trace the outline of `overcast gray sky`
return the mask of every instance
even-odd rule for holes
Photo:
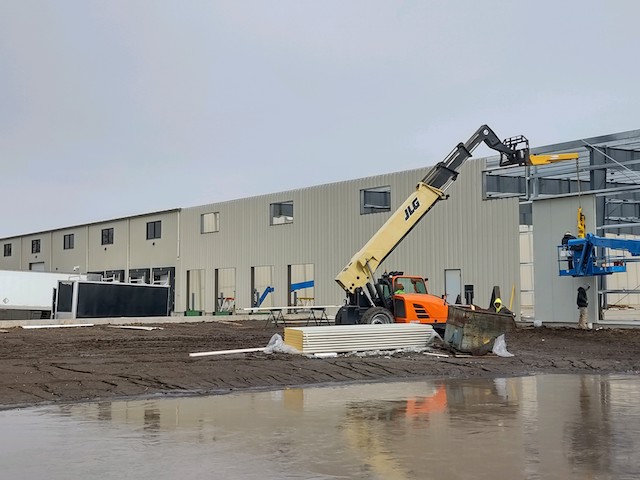
[[[2,237],[178,207],[186,207],[430,165],[442,159],[459,141],[465,141],[481,124],[488,123],[501,138],[524,133],[534,146],[640,128],[639,30],[640,2],[633,0],[553,0],[365,1],[63,0],[1,0],[0,5],[0,150],[2,157]]]

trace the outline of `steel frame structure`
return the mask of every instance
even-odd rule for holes
[[[592,195],[596,196],[596,234],[602,235],[606,233],[640,235],[640,129],[549,145],[530,149],[532,154],[556,154],[576,152],[580,155],[576,161],[569,161],[540,166],[512,167],[500,167],[498,156],[487,157],[483,177],[483,194],[485,199],[518,196],[520,200],[520,225],[532,225],[531,202],[541,198],[556,198]],[[598,282],[598,292],[601,310],[608,308],[607,294],[617,292],[617,290],[607,290],[607,276],[600,276]],[[623,293],[640,296],[640,285]]]

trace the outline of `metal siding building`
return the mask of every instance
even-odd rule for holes
[[[49,271],[54,272],[67,272],[70,265],[72,270],[76,265],[85,272],[84,267],[86,263],[87,251],[89,245],[88,240],[87,227],[76,227],[51,232],[51,246],[50,259],[51,259]],[[69,244],[69,238],[72,238],[72,245]]]
[[[8,238],[0,240],[1,245],[11,244],[11,256],[0,256],[0,269],[9,270],[31,270],[40,269],[50,272],[61,272],[72,273],[77,266],[81,273],[123,271],[128,273],[135,269],[154,269],[170,267],[175,268],[176,263],[179,214],[179,209],[172,210],[100,222]],[[160,239],[146,239],[147,222],[162,221],[162,234]],[[113,229],[108,243],[103,242],[103,231]],[[36,254],[32,247],[34,241],[39,242],[40,250]],[[66,236],[72,236],[71,245],[67,242]],[[125,277],[120,280],[129,279]]]
[[[89,243],[87,254],[86,268],[88,272],[115,270],[126,268],[127,264],[130,238],[129,225],[130,221],[127,218],[98,224],[91,225],[87,226]],[[111,236],[108,242],[103,242],[102,237],[103,230],[109,230],[113,228]]]
[[[533,221],[533,209],[537,202],[555,199],[560,210],[553,213],[554,222],[564,207],[561,199],[572,198],[577,201],[575,208],[580,204],[580,197],[594,196],[596,209],[587,215],[588,232],[607,237],[620,237],[635,240],[640,239],[640,129],[532,148],[532,153],[539,154],[578,153],[578,160],[534,167],[500,168],[498,156],[487,157],[487,168],[484,179],[485,193],[488,198],[498,198],[513,194],[520,198],[522,286],[521,297],[522,315],[533,318],[546,317],[545,322],[555,315],[558,322],[567,319],[576,320],[558,305],[550,306],[552,298],[536,289],[534,296],[533,280],[538,266],[554,276],[554,283],[558,274],[558,264],[553,245],[565,230],[576,231],[576,213],[565,215],[552,240],[544,249],[533,241],[536,232],[547,242],[543,233],[549,226],[549,217],[542,221]],[[627,272],[597,277],[597,288],[592,292],[593,300],[602,308],[602,313],[593,316],[597,321],[637,319],[635,312],[640,306],[640,284],[637,280],[640,270],[640,258],[631,256],[627,253],[612,250],[612,255],[625,257]],[[549,309],[562,314],[549,314]],[[565,278],[565,285],[572,281]],[[535,309],[536,302],[541,309]]]
[[[252,306],[257,294],[264,297],[263,306],[285,306],[297,299],[313,301],[317,305],[335,305],[341,303],[345,295],[333,279],[411,193],[430,167],[182,209],[176,209],[0,239],[5,254],[0,257],[0,269],[17,270],[35,269],[70,274],[77,265],[81,273],[93,272],[125,280],[132,278],[149,282],[167,279],[175,283],[175,311],[178,315],[189,309],[210,312],[229,310],[229,300],[239,309]],[[474,303],[487,307],[493,285],[501,286],[503,301],[516,313],[534,314],[534,250],[538,249],[536,262],[557,261],[555,249],[533,245],[532,203],[544,199],[596,195],[596,209],[589,220],[599,235],[624,234],[640,236],[640,129],[531,149],[535,154],[578,151],[580,160],[536,167],[500,168],[497,156],[466,161],[457,180],[448,191],[449,199],[438,203],[388,257],[377,272],[397,270],[429,278],[429,292],[438,295],[448,293],[450,302],[469,285],[474,285]],[[598,291],[604,308],[611,302],[636,305],[640,296],[637,279],[640,263],[629,260],[630,272],[599,280]],[[384,207],[369,203],[363,191],[384,201]],[[561,227],[573,228],[575,220],[567,216]]]
[[[351,258],[415,189],[416,184],[430,169],[424,168],[215,204],[183,209],[180,218],[180,256],[177,283],[176,309],[183,312],[188,306],[210,312],[216,309],[215,300],[222,290],[216,286],[216,270],[234,269],[235,284],[232,292],[221,292],[226,296],[234,297],[238,308],[251,306],[252,287],[265,279],[256,279],[256,271],[263,272],[274,289],[270,304],[282,306],[293,302],[289,294],[290,272],[295,266],[312,265],[314,285],[313,296],[316,305],[340,304],[345,294],[333,280]],[[481,177],[485,161],[477,160],[465,164],[458,179],[447,193],[452,197],[437,204],[384,262],[378,272],[397,270],[428,277],[430,291],[438,295],[445,294],[445,270],[460,270],[460,291],[467,284],[474,285],[476,303],[487,306],[493,285],[499,285],[508,301],[512,291],[519,292],[518,200],[514,198],[483,201]],[[360,190],[390,186],[392,211],[361,215]],[[270,204],[293,201],[293,223],[270,225]],[[201,233],[203,215],[218,212],[219,232]],[[514,294],[513,310],[519,311],[518,295]],[[187,275],[196,288],[187,288]],[[193,281],[196,270],[198,281]]]
[[[319,305],[338,305],[345,295],[333,279],[352,257],[411,193],[430,167],[201,206],[153,213],[3,239],[0,244],[12,243],[12,256],[0,257],[1,269],[28,270],[36,265],[46,271],[71,272],[76,265],[82,273],[95,272],[106,276],[121,273],[121,280],[147,275],[146,281],[152,281],[155,273],[175,269],[175,312],[180,314],[191,308],[209,313],[224,309],[217,296],[232,298],[237,309],[251,306],[255,289],[262,293],[267,285],[275,289],[262,304],[281,306],[294,303],[294,296],[288,292],[292,283],[313,281],[313,286],[300,290],[300,295]],[[507,299],[519,289],[518,202],[515,198],[484,201],[482,197],[482,175],[485,160],[470,160],[464,166],[458,179],[447,193],[451,198],[436,205],[387,259],[377,272],[399,270],[429,278],[429,292],[439,295],[445,294],[445,270],[450,279],[449,289],[462,294],[465,285],[474,285],[475,303],[487,306],[493,285],[499,285]],[[377,213],[361,214],[361,190],[389,187],[389,210]],[[161,221],[161,236],[147,239],[148,222]],[[272,220],[273,204],[286,204],[287,215]],[[40,253],[31,253],[32,240],[40,240]],[[65,235],[73,235],[73,248],[65,248]],[[103,243],[104,230],[113,229],[107,243]],[[519,297],[516,293],[512,309],[519,312]]]

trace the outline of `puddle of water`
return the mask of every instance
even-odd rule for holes
[[[387,383],[238,394],[222,396],[94,403],[6,411],[0,412],[0,477],[15,479],[124,479],[128,478],[169,479],[401,479],[636,479],[640,473],[640,460],[636,459],[640,435],[640,378],[634,376],[596,376],[548,375],[516,378]]]

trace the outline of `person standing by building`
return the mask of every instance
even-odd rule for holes
[[[587,311],[588,303],[587,291],[591,286],[587,285],[585,290],[584,286],[580,286],[577,290],[577,305],[579,312],[579,319],[578,324],[579,328],[584,329],[588,329],[587,319],[588,315]]]

